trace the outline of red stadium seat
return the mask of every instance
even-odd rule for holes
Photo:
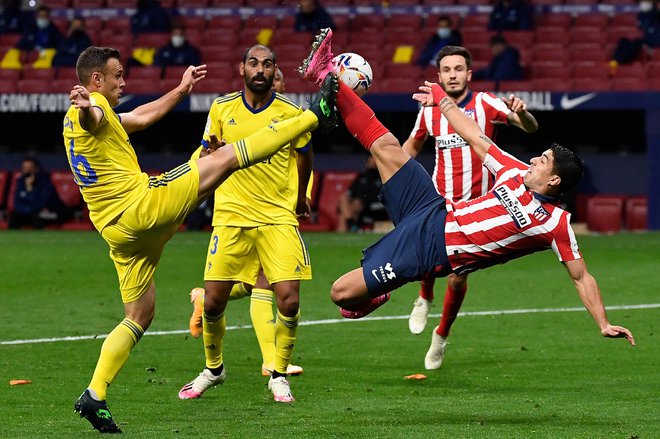
[[[631,197],[626,199],[625,208],[625,224],[627,229],[631,231],[643,230],[647,230],[648,214],[648,197]]]
[[[399,28],[419,32],[421,25],[421,17],[416,14],[401,14],[399,15],[392,15],[388,20],[387,25],[388,29],[394,29]]]
[[[1,81],[0,82],[0,94],[12,94],[17,92],[17,81],[13,81],[3,80]]]
[[[651,90],[656,91],[660,91],[660,78],[655,77],[648,80],[648,89]]]
[[[210,28],[203,32],[203,39],[204,45],[198,48],[203,52],[206,49],[214,49],[219,48],[228,50],[237,46],[238,42],[238,33],[232,30],[219,29],[210,27]]]
[[[627,26],[628,27],[637,27],[637,13],[619,13],[611,17],[610,22],[610,26],[615,27]],[[611,0],[607,2],[612,4]]]
[[[531,68],[532,75],[532,79],[568,79],[570,76],[570,70],[569,66],[554,66],[532,65]]]
[[[338,171],[336,172],[325,172],[323,176],[318,203],[319,207],[319,212],[318,223],[326,225],[328,230],[335,230],[338,222],[338,211],[340,197],[351,185],[356,179],[358,172],[350,171]]]
[[[81,207],[82,199],[79,187],[75,182],[72,173],[69,171],[53,171],[51,174],[51,180],[55,188],[60,199],[67,207],[74,208]]]
[[[244,28],[261,29],[276,29],[278,20],[276,16],[254,16],[246,19],[243,24]],[[252,3],[253,0],[251,0],[251,5]]]
[[[214,16],[209,20],[208,27],[209,30],[218,29],[228,33],[232,32],[237,31],[241,28],[242,24],[241,20],[239,18],[232,16]]]
[[[610,43],[615,44],[622,38],[626,38],[633,39],[642,37],[641,31],[635,26],[612,26],[607,29],[606,39],[606,43]]]
[[[105,0],[72,0],[72,6],[75,8],[83,9],[87,9],[102,8],[104,5]]]
[[[55,68],[36,69],[29,67],[24,67],[22,74],[22,79],[26,80],[30,80],[51,81],[55,78]]]
[[[534,31],[520,30],[518,31],[503,31],[502,34],[508,43],[516,47],[527,46],[534,40]]]
[[[384,78],[376,83],[377,90],[381,93],[387,93],[410,94],[417,92],[420,85],[420,81],[417,78],[401,77],[399,78]]]
[[[18,81],[21,75],[21,71],[16,69],[0,69],[0,82],[4,82],[6,81],[10,82],[14,82]]]
[[[42,80],[29,79],[18,81],[17,90],[18,93],[46,93],[50,91],[48,83],[44,83]]]
[[[488,81],[474,80],[470,82],[470,89],[474,91],[476,91],[491,92],[495,90],[495,82],[493,81]]]
[[[158,48],[167,44],[170,38],[170,33],[142,33],[137,35],[133,43],[133,47],[149,47]]]
[[[0,170],[0,210],[4,208],[6,204],[6,195],[8,187],[8,181],[9,179],[8,172],[4,171],[5,170]]]
[[[112,8],[135,8],[137,4],[137,0],[106,0],[107,7]]]
[[[589,61],[605,64],[611,55],[610,51],[606,50],[602,46],[594,44],[574,44],[569,47],[569,57],[572,62]]]
[[[351,33],[350,40],[350,45],[359,44],[365,45],[369,45],[377,47],[383,44],[384,38],[383,32],[369,32],[355,31],[355,30]]]
[[[127,80],[133,81],[134,80],[148,80],[157,81],[161,78],[162,72],[162,67],[158,66],[131,66],[128,71]]]
[[[130,17],[114,17],[105,21],[104,30],[112,30],[118,36],[125,33],[130,35],[131,30],[130,21]]]
[[[647,80],[639,78],[627,78],[615,77],[610,80],[612,91],[646,91],[647,87]]]
[[[352,25],[352,19],[350,15],[345,15],[333,15],[332,19],[336,26],[336,31],[349,32]],[[293,27],[293,24],[290,26]]]
[[[573,19],[569,13],[545,13],[537,16],[537,27],[546,26],[553,26],[562,27],[568,29],[571,27]]]
[[[587,13],[585,14],[581,14],[576,16],[573,22],[573,27],[592,27],[603,28],[607,26],[610,19],[608,15],[603,13]]]
[[[205,17],[189,16],[181,16],[183,17],[178,17],[174,20],[186,28],[186,33],[188,33],[192,30],[204,31],[206,29],[208,21]]]
[[[579,63],[574,66],[573,70],[573,74],[575,78],[588,79],[592,78],[601,79],[607,79],[609,71],[605,65],[601,64],[579,64]]]
[[[74,85],[78,84],[78,80],[62,79],[56,79],[50,83],[50,92],[57,93],[69,94]]]
[[[646,66],[641,63],[638,62],[630,64],[620,65],[616,68],[615,79],[620,79],[618,78],[627,79],[627,78],[634,79],[638,79],[643,80],[647,78]]]
[[[422,73],[422,69],[418,65],[408,64],[397,64],[389,63],[385,65],[384,74],[384,78],[391,79],[395,79],[406,80],[410,79],[414,81],[419,84],[419,79]]]
[[[553,26],[547,26],[545,27],[538,27],[534,32],[534,42],[537,44],[554,44],[568,47],[570,39],[570,34],[568,28]],[[526,43],[529,44],[530,40]]]
[[[599,0],[565,0],[565,4],[570,5],[577,5],[582,6],[589,5],[593,5],[597,4]]]
[[[532,82],[523,80],[519,81],[515,81],[499,81],[499,91],[510,92],[530,91],[533,90]]]
[[[572,89],[573,91],[588,92],[592,92],[611,91],[611,85],[610,81],[606,78],[599,79],[595,78],[578,78],[573,79]]]
[[[570,34],[570,38],[571,44],[587,43],[598,44],[602,44],[607,40],[605,31],[601,28],[591,26],[593,27],[575,27],[571,29]]]
[[[381,14],[375,15],[370,15],[362,14],[354,17],[351,24],[351,28],[353,32],[360,32],[364,33],[364,29],[371,28],[379,29],[381,32],[377,32],[382,35],[382,31],[385,29],[385,16]]]
[[[542,91],[553,91],[555,92],[570,91],[572,88],[570,79],[568,78],[536,78],[532,79],[532,84],[533,90]]]
[[[489,14],[472,14],[464,17],[463,19],[462,26],[463,28],[468,27],[480,28],[482,32],[486,31],[488,26],[489,18]]]
[[[614,195],[599,195],[591,197],[587,201],[587,225],[589,230],[595,232],[608,233],[612,233],[620,231],[622,227],[623,209],[623,197]]]
[[[547,49],[545,50],[538,50],[534,52],[533,57],[535,63],[540,61],[547,62],[556,62],[564,64],[568,61],[568,51],[564,49]]]

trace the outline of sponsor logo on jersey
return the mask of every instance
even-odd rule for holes
[[[300,273],[301,271],[300,267],[301,266],[297,265],[294,270],[295,273]]]
[[[234,118],[232,118],[228,121],[228,125],[237,125],[237,124]]]
[[[517,199],[513,192],[506,186],[498,186],[493,192],[518,228],[523,228],[531,224],[531,220],[520,200]]]
[[[376,279],[380,283],[385,283],[389,280],[396,278],[396,275],[390,261],[383,266],[382,265],[377,269],[372,269],[372,274]]]
[[[441,135],[436,137],[436,148],[440,149],[457,148],[464,147],[468,145],[466,141],[462,137],[456,133],[451,133],[453,134]]]

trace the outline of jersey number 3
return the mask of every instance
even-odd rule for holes
[[[74,151],[74,140],[71,138],[69,152],[72,171],[78,184],[82,186],[88,186],[97,182],[98,178],[95,170],[91,166],[88,160],[82,155],[76,155]]]

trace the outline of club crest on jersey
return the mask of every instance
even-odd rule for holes
[[[463,111],[465,115],[473,119],[475,119],[475,110],[473,109],[466,109]]]
[[[494,189],[494,193],[502,205],[518,228],[523,228],[531,224],[531,220],[524,208],[521,202],[517,198],[511,189],[502,185]]]
[[[456,133],[450,133],[452,134],[441,135],[436,137],[436,147],[439,149],[458,148],[462,147],[467,146],[467,142],[459,135]]]
[[[550,214],[543,206],[539,206],[534,212],[533,215],[537,220],[541,222],[545,222],[550,216]]]
[[[382,265],[377,269],[372,269],[372,274],[376,279],[380,283],[385,283],[389,280],[396,278],[396,275],[391,264],[389,262],[383,266]]]

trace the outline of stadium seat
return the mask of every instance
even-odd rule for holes
[[[577,77],[573,79],[572,88],[573,91],[588,92],[594,92],[611,91],[611,84],[608,78],[604,78],[600,79],[596,78],[581,78]]]
[[[23,79],[18,81],[17,90],[18,93],[45,93],[49,92],[50,85],[41,80],[30,79],[24,80]]]
[[[149,47],[158,48],[165,45],[169,42],[170,37],[169,33],[161,32],[156,33],[142,33],[137,35],[133,43],[133,47]]]
[[[0,82],[11,81],[9,82],[14,82],[18,81],[21,75],[21,70],[13,69],[0,69]]]
[[[574,5],[583,7],[587,5],[593,5],[597,4],[600,0],[564,0],[566,5]]]
[[[647,80],[639,78],[630,78],[617,77],[610,79],[611,87],[612,91],[638,91],[642,92],[647,90]]]
[[[208,46],[202,47],[201,52],[202,61],[205,63],[222,62],[239,62],[242,58],[242,50],[239,46],[235,45],[233,46]]]
[[[604,64],[608,59],[611,53],[599,44],[572,44],[569,48],[569,57],[571,62],[590,61]]]
[[[534,39],[534,31],[524,30],[513,31],[509,30],[510,31],[503,31],[502,34],[509,44],[517,48],[523,46],[528,46]]]
[[[571,70],[568,65],[562,66],[554,66],[532,65],[531,68],[531,79],[560,79],[564,80],[570,77]]]
[[[607,40],[606,33],[602,28],[592,26],[588,27],[575,27],[570,30],[570,40],[571,44],[581,44],[586,43],[599,44],[603,44]]]
[[[350,15],[340,14],[342,15],[333,15],[333,20],[336,26],[336,31],[349,32],[351,28],[352,24],[352,19]],[[293,24],[290,26],[293,27]]]
[[[537,44],[546,44],[550,43],[568,47],[570,39],[570,34],[568,28],[554,26],[538,27],[534,32],[534,42]],[[527,45],[528,45],[531,40],[527,40]]]
[[[481,29],[481,32],[486,32],[489,20],[489,14],[472,14],[466,16],[463,18],[462,27],[467,28],[472,27]]]
[[[470,89],[474,91],[490,92],[494,91],[496,87],[494,81],[490,81],[474,80],[470,82]]]
[[[535,0],[534,4],[536,5],[545,6],[551,6],[562,5],[564,2],[564,0]]]
[[[72,0],[72,7],[80,9],[96,9],[103,8],[105,0]]]
[[[628,230],[632,231],[647,230],[648,214],[648,197],[631,197],[626,199],[625,208],[625,225]]]
[[[532,90],[540,91],[544,91],[561,92],[570,91],[572,87],[570,78],[566,77],[567,78],[536,78],[532,79]]]
[[[568,29],[571,27],[573,19],[569,13],[544,13],[537,16],[536,21],[537,23],[537,27],[548,26],[553,26],[562,27]]]
[[[17,92],[17,81],[4,80],[0,80],[0,94],[12,94]]]
[[[158,66],[131,66],[128,71],[127,80],[133,81],[134,80],[148,80],[157,81],[161,78],[162,72],[162,67]]]
[[[278,21],[277,17],[273,16],[252,16],[244,20],[243,26],[244,28],[259,29],[276,29]],[[251,5],[254,0],[249,0],[251,1]],[[267,0],[271,1],[272,4],[272,0]]]
[[[414,31],[419,32],[421,25],[421,19],[419,15],[415,14],[400,14],[398,15],[393,15],[388,19],[387,24],[388,29],[406,29],[409,31]]]
[[[106,0],[107,7],[112,8],[135,8],[137,5],[137,0]]]
[[[9,176],[7,171],[0,170],[0,211],[5,207],[6,203],[6,196],[8,188],[8,184]]]
[[[624,26],[633,27],[637,26],[637,13],[618,13],[611,17],[609,25],[613,27],[617,27]],[[607,3],[612,3],[611,0]]]
[[[37,80],[46,82],[55,79],[55,72],[56,72],[54,68],[38,69],[33,68],[29,67],[24,67],[22,73],[22,79],[27,80]]]
[[[74,85],[78,84],[78,80],[64,79],[56,79],[50,83],[50,88],[49,92],[66,94],[68,95]]]
[[[586,79],[592,78],[601,79],[607,79],[609,71],[605,65],[601,64],[576,64],[573,69],[573,74],[575,78]]]
[[[119,36],[125,34],[132,36],[131,33],[130,17],[114,17],[105,21],[104,30],[105,31],[109,30],[113,31],[116,36]]]
[[[210,19],[208,25],[208,29],[211,30],[217,29],[227,33],[236,32],[241,28],[242,24],[241,20],[236,17],[232,16],[215,16]]]
[[[238,42],[238,33],[232,30],[228,30],[210,27],[210,28],[203,32],[202,41],[205,43],[199,49],[203,52],[207,49],[229,50],[232,48],[237,46]]]
[[[623,196],[596,195],[587,200],[587,225],[589,230],[594,232],[609,233],[619,232],[622,228],[623,210]]]
[[[634,79],[645,80],[647,76],[647,71],[645,65],[639,62],[629,64],[621,65],[617,67],[615,75],[615,80],[620,78],[625,79]]]
[[[602,13],[584,13],[576,16],[573,22],[573,28],[586,27],[591,27],[604,28],[608,25],[609,19],[609,15]]]
[[[497,91],[508,92],[512,92],[529,91],[533,90],[533,87],[531,81],[522,80],[518,81],[510,80],[512,81],[500,81],[498,85]]]
[[[563,64],[567,63],[568,59],[568,51],[564,49],[547,49],[543,50],[534,50],[533,56],[534,62],[555,62]]]
[[[381,14],[361,14],[354,17],[352,21],[351,26],[352,32],[359,32],[364,33],[364,30],[370,28],[378,29],[381,31],[377,33],[382,34],[385,27],[385,16]]]
[[[421,82],[416,78],[405,77],[403,76],[398,78],[384,78],[377,83],[373,83],[378,87],[376,89],[381,93],[388,93],[411,94],[417,92]]]
[[[422,73],[422,69],[418,65],[410,64],[397,64],[389,63],[385,65],[384,74],[384,78],[390,79],[413,80],[418,83]]]
[[[621,38],[627,38],[632,39],[637,38],[641,38],[642,34],[640,30],[635,26],[611,26],[607,28],[606,39],[606,43],[616,44]]]
[[[326,226],[327,230],[335,230],[338,222],[338,211],[340,197],[351,185],[356,179],[358,172],[352,171],[338,171],[334,172],[324,172],[318,202],[319,207],[318,218],[318,223]]]
[[[374,47],[377,47],[383,44],[384,38],[383,32],[368,32],[356,31],[354,30],[351,34],[349,40],[350,45],[358,44],[365,45],[370,45]]]
[[[60,199],[64,204],[66,206],[70,208],[77,208],[81,207],[82,199],[79,187],[75,182],[72,173],[69,171],[53,171],[51,174],[51,180],[55,188]]]

